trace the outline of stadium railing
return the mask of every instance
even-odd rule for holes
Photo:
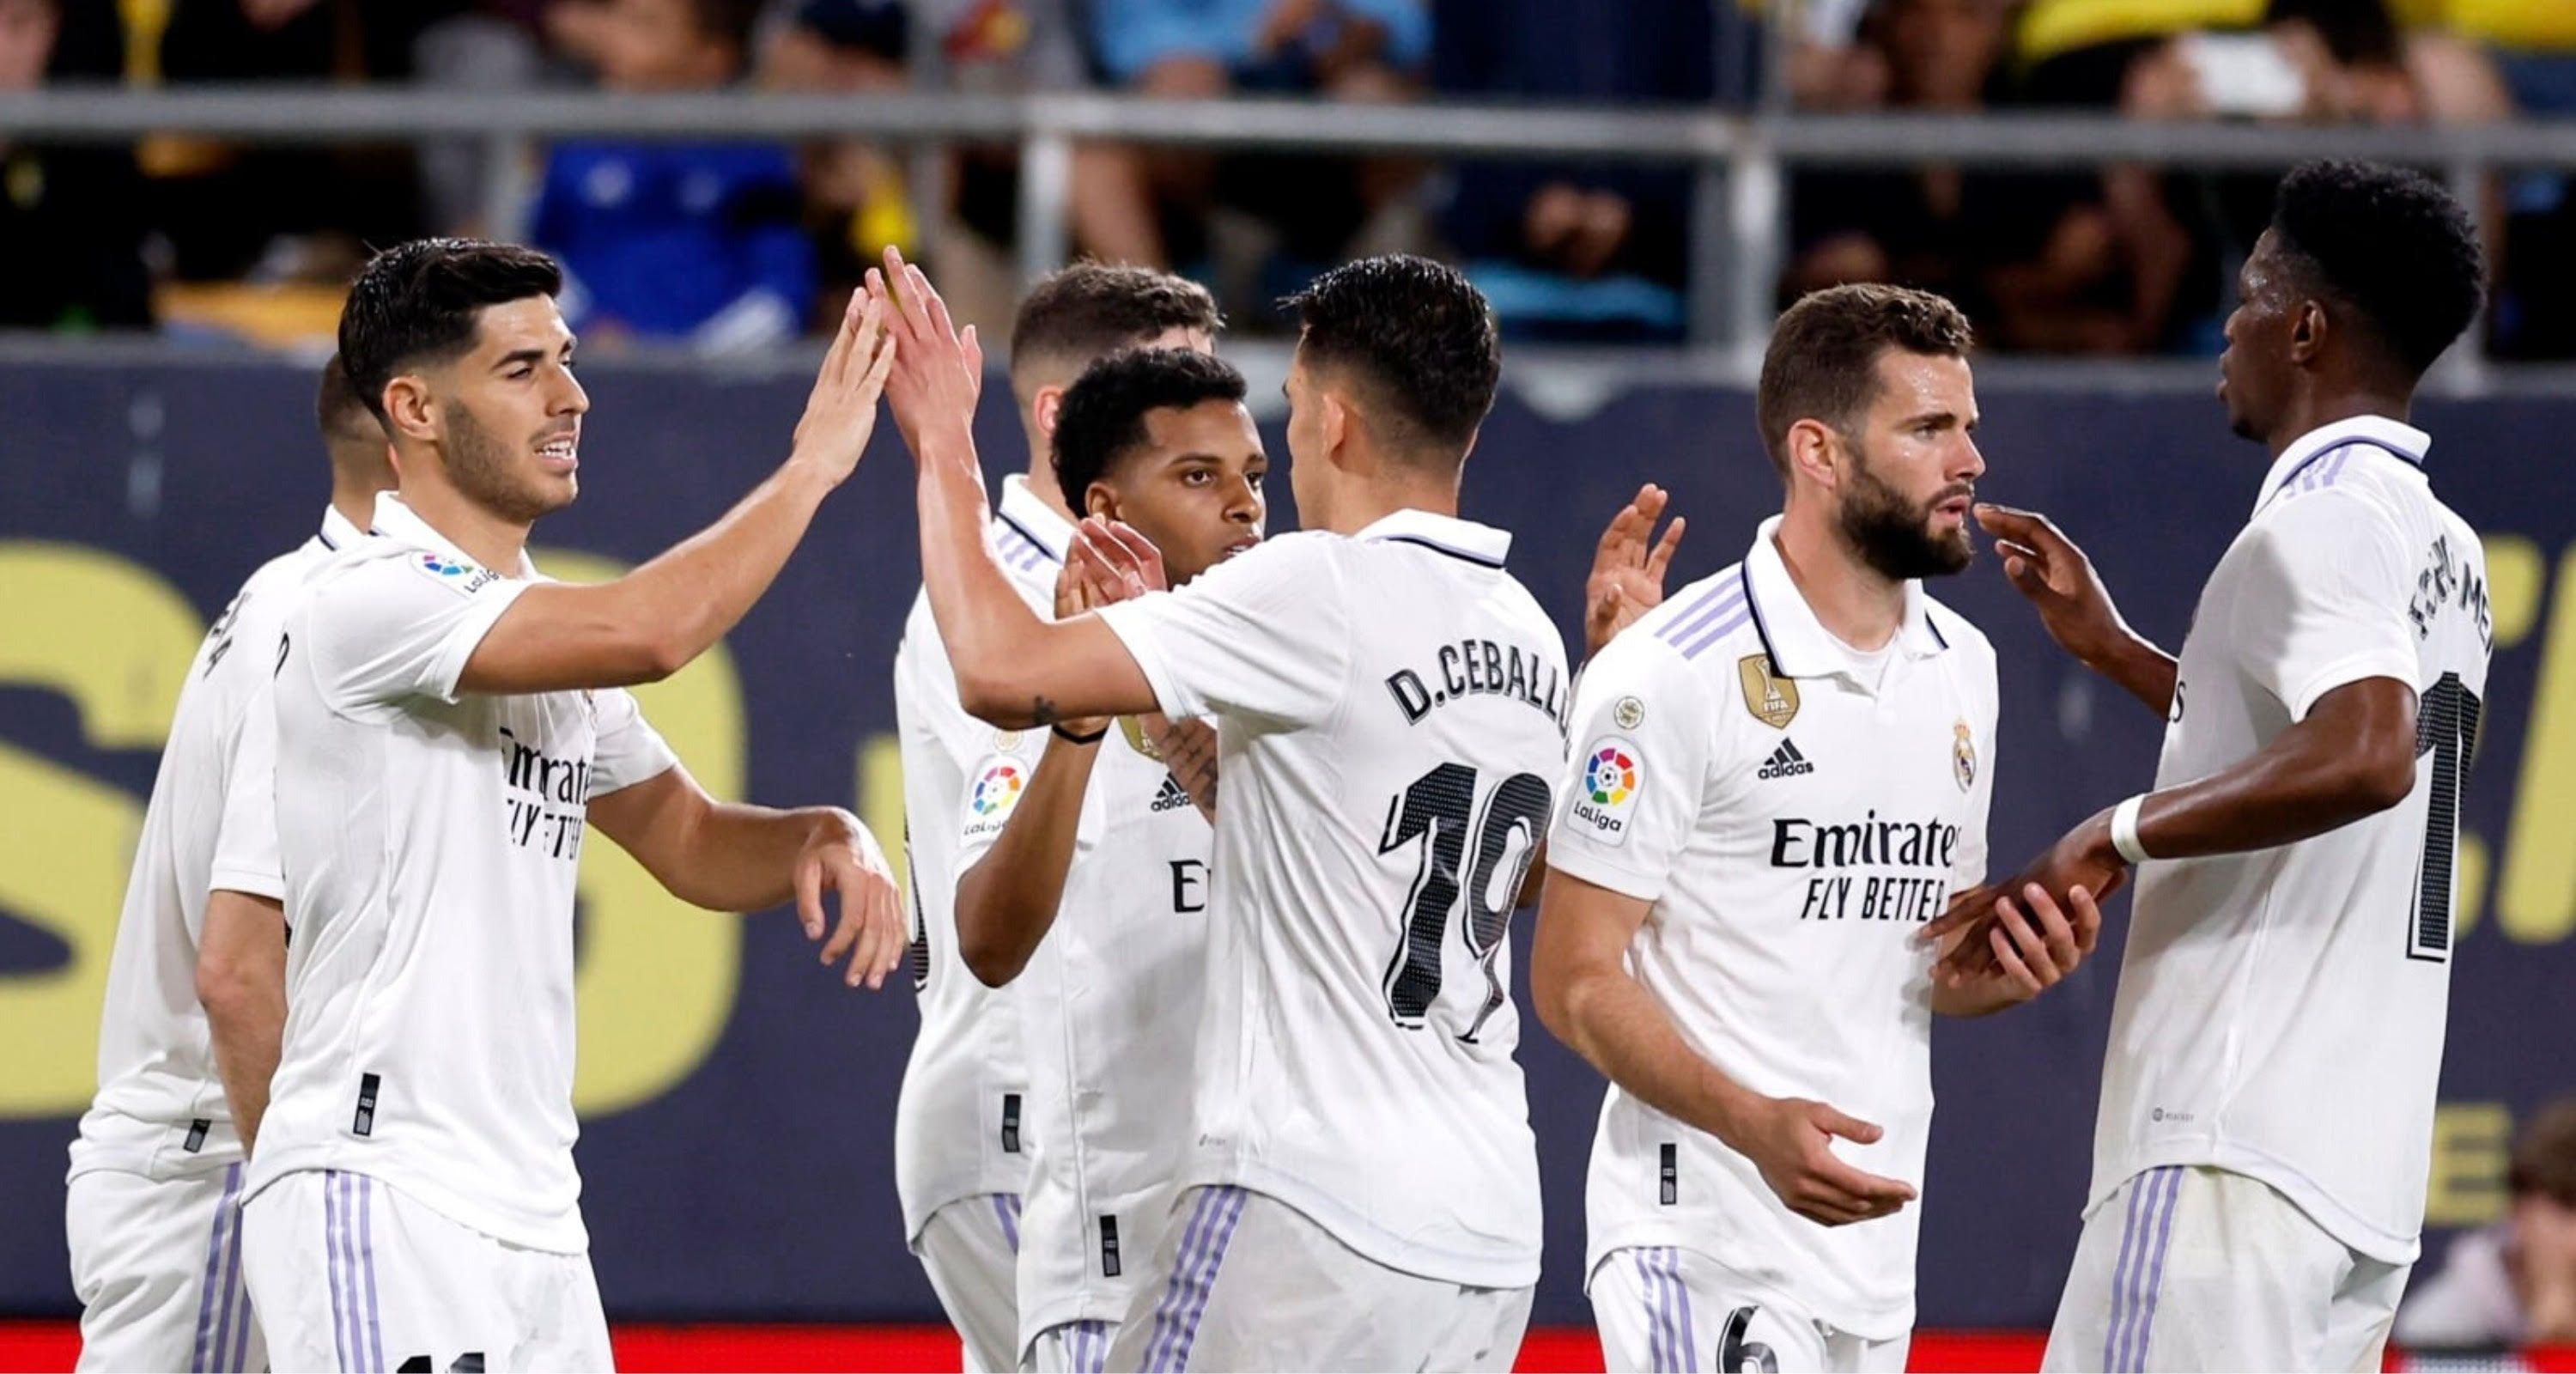
[[[1931,162],[1985,168],[2060,169],[2133,162],[2189,170],[2280,170],[2312,157],[2364,157],[2427,168],[2472,200],[2490,173],[2576,167],[2576,119],[2446,127],[2300,126],[2142,122],[2095,114],[1801,116],[1688,107],[1639,108],[1433,103],[1381,106],[1264,100],[1170,101],[1085,93],[1001,96],[924,93],[841,96],[736,93],[639,96],[581,92],[460,95],[427,89],[242,86],[149,90],[59,88],[0,96],[0,137],[54,141],[120,141],[157,133],[185,133],[267,144],[477,141],[486,146],[485,222],[516,225],[526,204],[528,151],[545,138],[865,137],[912,145],[1017,144],[1022,157],[1017,232],[1020,271],[1032,278],[1065,260],[1072,145],[1090,139],[1213,149],[1407,154],[1451,160],[1540,156],[1686,163],[1695,169],[1690,346],[1653,363],[1646,374],[1745,384],[1757,369],[1787,235],[1785,170],[1799,166],[1889,167]],[[2113,361],[2014,361],[2004,370],[2052,382],[2126,390],[2206,386],[2210,367],[2202,359],[2124,359]],[[2576,366],[2496,364],[2466,347],[2448,357],[2432,385],[2447,395],[2565,387],[2576,381]]]

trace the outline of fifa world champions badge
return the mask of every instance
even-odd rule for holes
[[[1745,705],[1755,718],[1776,729],[1785,730],[1798,713],[1801,704],[1795,681],[1773,674],[1768,654],[1756,654],[1740,659],[1739,670]]]
[[[1977,757],[1971,726],[1962,718],[1954,723],[1953,763],[1955,779],[1963,792],[1971,788],[1976,775]]]

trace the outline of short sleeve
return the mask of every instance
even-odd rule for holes
[[[235,891],[281,901],[286,893],[276,829],[275,800],[276,723],[274,693],[270,681],[263,681],[249,697],[233,741],[209,879],[209,891]]]
[[[1217,566],[1175,592],[1150,594],[1096,612],[1122,642],[1152,685],[1160,711],[1169,718],[1241,717],[1271,729],[1319,725],[1340,705],[1348,670],[1349,637],[1343,620],[1347,598],[1331,535],[1305,534],[1282,537]]]
[[[1989,828],[1998,736],[1998,695],[1996,662],[1990,649],[1978,655],[1967,669],[1976,677],[1968,686],[1971,700],[1977,703],[1965,724],[1966,734],[1953,740],[1953,768],[1968,789],[1968,807],[1950,872],[1950,891],[1955,895],[1985,882],[1989,861]]]
[[[1575,743],[1562,783],[1546,861],[1573,877],[1643,900],[1659,899],[1697,827],[1713,743],[1706,689],[1688,663],[1651,636],[1628,635],[1616,640],[1586,669],[1577,694],[1570,737]]]
[[[2328,489],[2289,496],[2261,516],[2247,535],[2249,563],[2233,606],[2233,629],[2248,675],[2281,702],[2293,721],[2303,720],[2319,698],[2348,683],[2382,675],[2414,684],[2419,661],[2408,611],[2413,580],[2407,551],[2395,524],[2362,496]]]
[[[300,616],[294,651],[304,657],[326,703],[343,714],[360,714],[384,705],[421,697],[456,701],[461,673],[480,641],[529,584],[433,553],[415,549],[365,562],[318,586]]]
[[[669,770],[677,761],[675,754],[644,717],[632,693],[623,689],[594,691],[594,744],[591,777],[591,795],[602,795],[645,782]]]

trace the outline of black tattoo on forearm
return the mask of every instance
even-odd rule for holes
[[[1053,702],[1041,694],[1034,698],[1032,710],[1033,723],[1037,726],[1052,726],[1058,719],[1058,710]]]

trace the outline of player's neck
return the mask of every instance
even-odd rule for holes
[[[2379,417],[2407,424],[2411,414],[2411,392],[2350,388],[2326,392],[2313,392],[2294,398],[2266,445],[2276,460],[2301,438],[2331,424],[2360,417]]]
[[[374,518],[375,503],[378,493],[387,488],[335,484],[330,499],[330,506],[359,530],[371,530]]]
[[[1323,520],[1307,523],[1301,510],[1301,523],[1310,528],[1324,528],[1338,534],[1352,535],[1397,512],[1408,509],[1456,519],[1459,506],[1456,483],[1433,480],[1351,483],[1332,494],[1331,507]]]
[[[1821,625],[1844,644],[1866,652],[1885,646],[1897,633],[1904,615],[1905,586],[1870,567],[1831,526],[1829,518],[1812,506],[1800,505],[1786,513],[1774,541],[1793,583]]]
[[[399,494],[417,517],[483,567],[515,577],[521,569],[530,526],[492,513],[448,485],[422,482],[406,485]]]

